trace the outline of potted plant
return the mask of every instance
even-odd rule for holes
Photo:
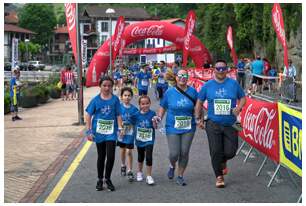
[[[4,101],[4,114],[6,114],[10,112],[10,96],[9,92],[5,92]]]
[[[36,92],[34,88],[23,88],[21,91],[20,103],[21,107],[28,108],[29,108],[37,106],[38,102],[38,95],[37,90]]]

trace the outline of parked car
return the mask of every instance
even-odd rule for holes
[[[42,65],[40,61],[29,61],[28,64],[28,69],[31,70],[41,70],[45,68],[45,66],[43,63]]]
[[[5,62],[4,65],[4,71],[11,71],[11,62]]]
[[[29,70],[28,67],[28,63],[26,62],[20,62],[18,65],[21,71],[25,71]]]

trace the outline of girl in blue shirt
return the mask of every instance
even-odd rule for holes
[[[120,108],[120,102],[117,96],[112,94],[113,80],[108,76],[103,76],[99,81],[99,85],[101,89],[99,94],[91,100],[89,104],[86,109],[87,114],[86,117],[86,126],[87,130],[86,134],[89,141],[94,141],[96,144],[98,156],[97,163],[98,177],[98,181],[96,187],[97,191],[103,190],[103,177],[105,165],[105,158],[107,159],[106,161],[105,182],[107,186],[108,190],[113,191],[115,190],[110,178],[115,158],[115,150],[118,130],[121,137],[124,134]]]
[[[120,106],[121,113],[123,122],[123,126],[125,134],[122,138],[118,136],[117,144],[120,148],[121,164],[121,174],[122,176],[126,176],[126,164],[125,166],[126,154],[128,158],[127,166],[128,171],[127,174],[129,181],[133,181],[134,177],[134,175],[132,171],[133,153],[134,143],[134,128],[132,124],[131,118],[134,114],[138,112],[138,109],[133,105],[130,102],[133,97],[133,92],[131,88],[129,87],[124,87],[121,91],[121,98],[122,102]]]
[[[139,96],[143,95],[147,95],[148,91],[149,83],[150,85],[150,80],[152,77],[151,73],[148,71],[148,67],[145,65],[143,68],[143,69],[144,70],[137,74],[137,78],[134,84],[135,88],[137,84],[138,90],[138,92]]]
[[[141,96],[139,99],[139,107],[140,111],[135,114],[132,118],[135,126],[135,135],[136,143],[138,154],[138,164],[137,181],[143,181],[143,172],[142,174],[144,158],[146,157],[146,181],[148,185],[154,185],[154,180],[152,177],[152,165],[153,147],[155,139],[155,130],[157,126],[155,122],[152,121],[153,117],[155,117],[156,113],[150,109],[151,102],[149,96]]]

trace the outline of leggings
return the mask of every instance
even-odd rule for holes
[[[190,133],[176,134],[168,134],[167,136],[169,152],[169,159],[172,165],[176,165],[175,164],[178,160],[178,166],[181,168],[186,168],[189,158],[189,153],[191,145],[193,140],[194,134],[194,132],[188,132]]]
[[[217,177],[222,175],[222,164],[228,160],[233,158],[236,154],[236,152],[238,148],[238,132],[231,126],[223,126],[213,122],[213,121],[209,120],[206,125],[206,130],[208,138],[210,152],[211,160],[215,175]]]
[[[105,160],[106,158],[106,164],[105,179],[109,179],[111,178],[111,174],[113,167],[115,159],[115,154],[116,142],[114,141],[104,141],[106,142],[96,143],[96,145],[98,154],[97,165],[98,177],[99,179],[103,179],[104,174]]]
[[[137,147],[138,155],[138,162],[140,163],[144,162],[144,158],[146,157],[146,165],[148,166],[152,166],[153,159],[152,155],[153,157],[153,145],[148,145],[144,147]]]

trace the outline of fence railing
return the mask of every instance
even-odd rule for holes
[[[21,71],[20,74],[20,80],[23,81],[46,81],[49,77],[50,75],[54,75],[58,74],[59,76],[59,72],[45,71]],[[10,80],[12,77],[12,72],[8,71],[4,71],[4,81],[10,81]],[[75,72],[74,71],[74,76],[77,77],[77,73]]]

